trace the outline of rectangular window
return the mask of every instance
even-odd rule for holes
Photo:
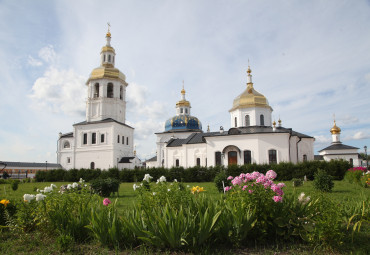
[[[179,159],[176,159],[176,167],[179,167]]]
[[[277,164],[276,150],[269,150],[269,164]]]
[[[122,136],[122,144],[124,144],[124,136]]]
[[[87,144],[87,133],[84,133],[83,136],[83,144]]]
[[[67,157],[67,162],[68,164],[72,162],[71,161],[70,157]]]
[[[201,164],[201,162],[200,158],[198,158],[196,159],[197,165],[198,166],[202,165]]]
[[[216,165],[221,165],[221,152],[215,152],[215,161]]]
[[[305,153],[303,156],[303,162],[306,162],[307,160],[307,155]]]
[[[101,143],[104,143],[105,141],[105,135],[103,134],[101,134]]]
[[[92,133],[92,144],[96,144],[96,133]]]
[[[249,150],[245,150],[244,153],[244,164],[251,164],[252,162],[251,155],[251,151]]]
[[[130,144],[129,143],[129,138],[127,136],[126,141],[126,145]]]
[[[120,143],[120,135],[118,135],[117,138],[117,143]]]

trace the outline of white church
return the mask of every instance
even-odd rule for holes
[[[100,169],[108,169],[114,167],[131,169],[140,164],[140,160],[136,156],[134,149],[134,128],[125,124],[126,106],[126,88],[128,84],[125,76],[119,69],[115,68],[115,49],[110,45],[111,35],[109,29],[106,35],[106,45],[102,47],[100,55],[100,66],[94,69],[86,83],[88,87],[86,109],[86,120],[73,125],[73,132],[64,134],[60,133],[57,148],[57,162],[65,169],[79,168]]]
[[[201,123],[198,118],[190,115],[191,106],[190,102],[186,100],[184,87],[181,92],[182,98],[176,104],[176,115],[165,122],[165,131],[157,133],[157,156],[146,162],[148,167],[157,167],[162,166],[168,168],[175,166],[189,167],[198,166],[214,166],[218,165],[247,164],[255,163],[259,164],[270,163],[290,162],[294,163],[314,160],[313,137],[297,132],[289,128],[282,127],[280,119],[278,125],[272,119],[272,109],[265,96],[255,90],[252,80],[251,70],[248,66],[246,89],[234,99],[233,105],[230,110],[231,128],[225,131],[222,126],[218,132],[203,132]]]

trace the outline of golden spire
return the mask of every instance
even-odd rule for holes
[[[248,58],[248,67],[247,71],[248,75],[250,75],[252,71],[251,72],[250,66],[250,62]]]
[[[273,124],[273,126],[276,126],[276,123],[274,119]]]
[[[108,27],[108,32],[106,33],[106,37],[111,37],[110,29],[110,25],[111,26],[109,22],[107,23]]]
[[[184,95],[186,92],[184,88],[184,79],[183,82],[181,93],[182,94]]]

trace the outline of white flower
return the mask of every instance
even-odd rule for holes
[[[53,184],[50,185],[50,186],[53,190],[53,188],[57,188],[57,186]]]
[[[140,186],[143,186],[143,183],[141,183]]]
[[[188,186],[187,184],[187,188],[190,188],[189,184]]]
[[[87,187],[87,184],[85,184],[84,187]]]
[[[45,200],[43,199],[47,196],[42,194],[37,194],[36,197],[36,201],[40,201]]]
[[[78,185],[75,181],[72,185],[72,188],[77,188],[78,186]]]
[[[157,183],[162,182],[166,182],[166,180],[165,176],[161,176],[157,181]]]
[[[67,186],[67,189],[71,189],[72,187],[71,183],[70,185],[69,183]]]
[[[39,192],[41,190],[38,189],[35,191]]]
[[[141,187],[135,184],[133,186],[134,191],[138,188],[139,188]]]
[[[40,190],[37,192],[44,193],[44,190]]]
[[[177,179],[174,179],[174,182],[177,182]]]
[[[28,194],[24,194],[23,199],[24,197],[24,201],[30,202],[31,201],[36,198],[34,197],[36,196]]]
[[[84,183],[85,182],[81,177],[79,181],[80,183]]]
[[[156,195],[156,192],[153,192],[153,196]]]
[[[298,199],[300,203],[305,204],[309,202],[310,200],[310,196],[305,197],[305,193],[302,192],[299,196]]]
[[[172,190],[168,189],[168,192]]]
[[[44,190],[45,194],[47,192],[52,192],[52,187],[45,187]]]
[[[145,174],[144,179],[143,177],[143,181],[151,182],[150,181],[150,179],[154,178],[148,174]]]

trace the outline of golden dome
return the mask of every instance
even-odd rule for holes
[[[104,78],[111,79],[117,79],[126,84],[125,78],[126,79],[125,75],[116,68],[114,68],[111,64],[110,66],[106,65],[107,66],[103,66],[96,68],[92,71],[90,76],[87,82],[85,83],[87,84],[92,80],[100,79]]]
[[[106,35],[106,37],[111,37],[111,34],[109,30],[108,31]]]
[[[109,46],[103,46],[101,52],[102,53],[103,52],[107,52],[108,51],[114,53],[115,53],[115,51],[113,47]]]
[[[185,107],[190,107],[190,102],[186,100],[181,100],[176,103],[176,107],[187,106]]]
[[[229,111],[232,111],[236,109],[248,108],[255,107],[261,107],[268,108],[272,109],[269,105],[267,100],[265,96],[258,92],[253,88],[253,84],[248,84],[247,88],[244,92],[234,99],[232,109]]]
[[[184,87],[181,91],[181,94],[185,94],[186,92],[184,89]]]
[[[331,129],[331,131],[330,129],[331,134],[340,134],[341,130],[337,125],[336,127],[336,123],[334,119],[334,125]]]

